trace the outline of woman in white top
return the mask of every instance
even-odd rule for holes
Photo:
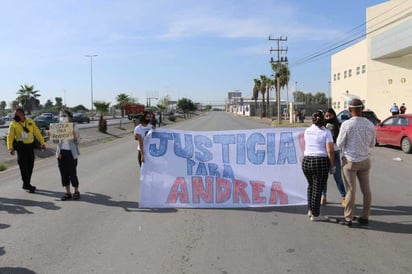
[[[57,145],[56,155],[58,162],[58,167],[61,175],[61,179],[62,185],[66,191],[61,200],[65,201],[66,200],[72,199],[76,200],[80,198],[79,185],[79,180],[77,174],[77,169],[79,150],[78,146],[80,139],[79,132],[77,124],[73,124],[73,139],[64,140],[60,140]],[[71,112],[67,110],[65,110],[60,113],[60,123],[71,123],[73,116]],[[73,197],[70,190],[70,189],[70,183],[74,189]]]
[[[333,173],[335,169],[334,162],[334,153],[333,138],[330,130],[324,127],[325,121],[323,111],[317,111],[312,114],[312,125],[304,131],[304,135],[305,145],[304,156],[302,164],[302,169],[308,182],[307,194],[308,206],[308,215],[312,221],[319,221],[324,220],[324,217],[320,215],[320,208],[322,191],[327,181],[329,172]]]

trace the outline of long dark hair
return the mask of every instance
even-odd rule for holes
[[[317,111],[315,111],[312,115],[312,123],[314,124],[320,128],[324,126],[324,116],[323,111],[319,110]]]
[[[332,121],[331,121],[327,123],[331,123],[333,126],[333,128],[331,130],[334,142],[336,142],[339,132],[340,128],[340,124],[338,119],[336,113],[333,108],[330,108],[325,111],[325,116],[327,112],[333,115]],[[325,127],[326,125],[326,119],[325,121]]]

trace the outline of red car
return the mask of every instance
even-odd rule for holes
[[[388,145],[400,147],[404,153],[412,153],[412,146],[411,142],[412,138],[412,114],[401,114],[388,117],[383,122],[376,125],[376,145]]]

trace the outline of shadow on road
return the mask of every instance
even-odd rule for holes
[[[15,274],[35,274],[37,273],[33,271],[26,268],[20,267],[0,267],[0,273]]]
[[[410,221],[412,216],[412,206],[372,206],[370,221],[368,226],[359,226],[355,225],[351,228],[365,229],[393,233],[401,233],[412,234],[412,221]],[[307,206],[290,206],[286,207],[272,207],[248,208],[247,210],[262,212],[276,212],[294,214],[301,214],[307,217]],[[334,218],[339,217],[343,217],[343,208],[338,204],[328,203],[326,206],[322,206],[321,211],[323,215],[330,216]],[[409,221],[389,222],[385,222],[378,220],[380,216],[401,216],[408,217]],[[359,204],[354,212],[360,213],[362,208]],[[241,210],[246,210],[244,209],[238,209]]]
[[[49,202],[36,201],[25,199],[17,199],[0,197],[0,211],[5,211],[11,214],[32,214],[34,213],[26,209],[26,207],[38,207],[49,210],[56,210],[61,208],[57,206],[53,203]]]

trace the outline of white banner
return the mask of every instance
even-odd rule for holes
[[[228,208],[303,205],[307,204],[307,183],[302,171],[301,162],[303,155],[303,136],[304,128],[279,128],[227,131],[179,131],[158,128],[148,134],[144,139],[145,159],[141,170],[139,207],[146,208]]]

